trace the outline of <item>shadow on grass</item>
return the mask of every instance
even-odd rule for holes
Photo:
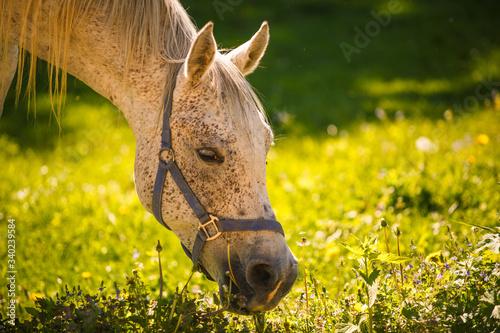
[[[36,108],[33,107],[33,100],[30,101],[25,89],[21,91],[18,105],[15,104],[16,95],[14,83],[7,96],[2,116],[0,120],[0,135],[5,134],[19,146],[21,150],[32,149],[39,151],[50,151],[54,150],[63,136],[73,136],[78,133],[82,134],[86,130],[92,128],[88,125],[90,121],[89,116],[98,116],[103,112],[111,113],[110,118],[119,117],[115,107],[107,100],[80,81],[68,74],[68,90],[65,102],[65,107],[72,108],[78,107],[83,108],[85,113],[69,115],[63,108],[58,116],[52,106],[48,90],[48,78],[46,70],[38,70],[37,77],[37,83]],[[46,68],[42,60],[38,68]],[[67,121],[68,116],[72,117],[72,121]],[[16,75],[14,82],[18,79]]]

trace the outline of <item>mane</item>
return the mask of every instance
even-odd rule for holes
[[[143,64],[146,56],[161,59],[176,67],[185,60],[197,31],[187,13],[178,0],[52,0],[49,16],[49,34],[53,43],[49,46],[49,91],[53,109],[57,121],[63,105],[66,92],[67,57],[71,33],[75,26],[86,24],[98,16],[99,19],[105,18],[105,27],[109,30],[114,29],[119,32],[121,46],[126,58],[124,77],[131,67]],[[35,79],[37,59],[38,30],[37,26],[42,14],[42,4],[48,0],[0,0],[0,8],[3,13],[0,17],[0,40],[5,44],[0,46],[0,52],[6,52],[9,41],[9,33],[14,3],[22,2],[20,45],[16,91],[16,105],[18,101],[22,85],[23,71],[28,71],[27,95],[35,101]],[[220,105],[225,105],[234,122],[251,136],[251,123],[248,112],[257,112],[262,121],[268,126],[266,114],[263,107],[251,86],[238,69],[228,60],[218,53],[217,57],[210,69],[208,74],[219,93]],[[171,86],[175,78],[173,69],[167,79],[167,87]],[[26,42],[28,35],[31,39],[29,46]],[[25,65],[27,57],[30,61]]]
[[[187,54],[196,30],[187,13],[177,0],[53,0],[50,10],[49,33],[53,44],[49,46],[49,77],[50,95],[53,107],[60,112],[62,107],[66,91],[67,57],[71,33],[75,26],[88,23],[96,15],[103,15],[107,18],[105,23],[108,29],[117,29],[121,38],[122,48],[126,54],[125,74],[130,68],[132,64],[142,64],[145,56],[159,57],[170,63],[179,63],[183,61]],[[42,4],[47,0],[0,0],[0,10],[4,14],[0,16],[0,39],[4,44],[0,49],[6,55],[14,2],[22,2],[20,45],[18,64],[18,77],[16,87],[16,104],[17,104],[22,84],[23,72],[29,71],[27,93],[31,98],[35,98],[35,82],[38,36],[38,23],[42,14]],[[26,43],[28,32],[31,39],[30,46]],[[25,58],[31,59],[25,68]],[[31,49],[28,57],[27,48]]]

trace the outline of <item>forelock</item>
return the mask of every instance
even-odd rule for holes
[[[256,92],[235,65],[221,54],[217,54],[216,58],[212,65],[207,73],[207,78],[214,86],[217,92],[219,105],[224,113],[225,112],[230,116],[233,123],[241,129],[251,142],[251,138],[255,133],[255,126],[265,126],[270,132],[270,125],[264,108],[257,96]],[[255,119],[259,120],[258,124],[255,123]]]

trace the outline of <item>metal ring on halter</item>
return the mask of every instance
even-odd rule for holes
[[[172,162],[175,161],[175,154],[172,148],[168,148],[170,149],[161,149],[158,154],[158,157],[159,161],[164,163],[167,164],[172,161]],[[171,155],[171,159],[167,160],[164,160],[161,155],[162,155],[163,151],[164,152],[168,150]]]
[[[215,239],[221,235],[222,233],[219,229],[217,224],[220,220],[215,216],[209,214],[210,220],[207,222],[203,224],[199,221],[198,229],[199,231],[203,231],[206,237],[206,241],[214,240]],[[207,229],[207,228],[210,224],[215,229],[216,233],[215,235],[211,236],[210,235]]]

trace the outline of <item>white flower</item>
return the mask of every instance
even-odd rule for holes
[[[134,261],[138,259],[140,255],[140,253],[141,252],[137,251],[137,249],[134,249],[133,251],[132,260],[134,260]]]
[[[415,141],[415,145],[418,150],[422,152],[427,152],[432,153],[437,151],[438,149],[438,145],[427,137],[421,136]]]

